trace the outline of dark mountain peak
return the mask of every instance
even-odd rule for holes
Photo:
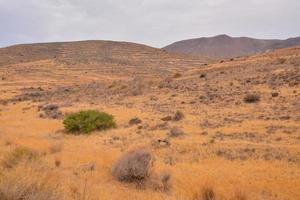
[[[225,39],[232,39],[232,37],[225,34],[220,34],[222,35],[217,35],[211,38]]]

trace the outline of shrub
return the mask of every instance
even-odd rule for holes
[[[112,169],[112,173],[114,177],[118,179],[119,181],[136,182],[142,181],[146,179],[149,176],[150,170],[152,166],[152,156],[150,152],[144,149],[139,149],[127,153],[120,158],[115,164]]]
[[[88,110],[86,111],[82,111],[68,115],[64,120],[63,123],[65,128],[69,133],[76,134],[84,133],[87,134],[95,130],[103,130],[116,127],[116,124],[112,115],[110,115],[104,112],[100,112],[93,110]]]
[[[6,168],[12,168],[20,163],[20,162],[25,161],[32,161],[37,160],[38,156],[38,153],[26,147],[19,147],[17,148],[11,152],[7,154],[4,158],[2,162],[2,165]]]
[[[249,94],[244,97],[244,102],[247,103],[256,103],[260,101],[260,96],[257,94]]]

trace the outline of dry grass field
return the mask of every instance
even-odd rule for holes
[[[47,200],[73,199],[80,200],[148,200],[296,200],[300,199],[300,47],[277,50],[252,56],[205,63],[202,59],[170,54],[164,51],[134,44],[105,42],[89,42],[18,46],[0,50],[0,160],[0,200]],[[112,114],[116,121],[117,127],[109,130],[95,131],[88,135],[68,135],[64,129],[63,120],[66,115],[73,112],[92,109]],[[151,153],[153,165],[146,180],[135,182],[121,182],[112,175],[112,169],[117,160],[126,152],[142,147]]]

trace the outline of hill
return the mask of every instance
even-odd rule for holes
[[[199,56],[206,56],[212,58],[228,58],[242,56],[250,55],[272,49],[284,48],[293,46],[300,45],[300,37],[295,38],[291,38],[284,40],[267,40],[257,39],[245,37],[231,37],[227,35],[220,35],[213,37],[193,39],[185,40],[176,42],[163,48],[164,49],[170,52],[182,53],[187,54]]]
[[[167,64],[172,61],[176,60],[182,60],[184,57],[177,55],[173,53],[169,53],[164,50],[159,49],[140,44],[126,42],[104,41],[79,41],[75,42],[64,42],[48,43],[24,44],[12,46],[0,49],[0,66],[3,65],[31,62],[43,60],[52,60],[58,63],[62,63],[68,65],[88,65],[92,64],[97,65],[101,64],[116,65],[154,65],[158,62],[162,62],[162,64]]]

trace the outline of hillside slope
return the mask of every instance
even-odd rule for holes
[[[294,38],[290,38],[286,40],[264,40],[245,37],[232,37],[225,35],[219,35],[214,37],[206,38],[205,37],[201,38],[179,41],[167,46],[162,48],[170,52],[182,53],[200,56],[205,56],[213,58],[225,58],[243,56],[254,54],[259,52],[263,52],[267,50],[272,49],[284,48],[293,46],[300,45],[300,37]]]
[[[183,57],[175,54],[169,53],[164,50],[159,49],[140,44],[124,42],[106,41],[79,41],[77,42],[63,42],[51,43],[29,44],[16,45],[0,49],[0,66],[5,65],[30,62],[45,60],[52,60],[57,63],[69,65],[91,65],[89,64],[97,65],[101,64],[102,65],[106,64],[111,65],[153,65],[158,63],[156,62],[162,62],[166,64],[171,61],[184,59]]]

